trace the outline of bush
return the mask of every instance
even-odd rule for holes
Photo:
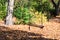
[[[39,11],[35,12],[34,16],[32,17],[31,21],[34,25],[34,23],[39,24],[47,22],[47,15],[46,17],[47,13],[37,12]]]
[[[14,15],[19,21],[20,19],[20,21],[19,25],[21,23],[28,24],[31,22],[29,21],[32,16],[29,11],[28,8],[23,8],[19,7],[14,10]]]
[[[5,19],[6,13],[6,5],[5,4],[6,0],[0,0],[0,19]]]

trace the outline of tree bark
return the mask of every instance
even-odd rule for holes
[[[15,0],[8,0],[8,4],[7,11],[6,21],[6,25],[13,25],[13,20],[12,19],[13,13],[14,1]]]
[[[57,4],[53,1],[55,0],[51,0],[52,3],[55,8],[54,16],[55,18],[57,14],[58,15],[59,8],[60,2],[60,0],[59,0]]]

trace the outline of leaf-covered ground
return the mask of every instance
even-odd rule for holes
[[[40,27],[26,25],[21,25],[23,24],[19,25],[16,25],[8,26],[1,24],[0,25],[0,40],[60,40],[60,17],[58,17],[54,18],[49,20],[51,21],[44,23],[44,26],[42,30]],[[30,28],[29,29],[29,27],[30,27]]]

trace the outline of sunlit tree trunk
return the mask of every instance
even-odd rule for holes
[[[7,11],[6,21],[6,25],[13,25],[13,20],[12,19],[13,13],[14,1],[15,0],[8,0],[8,4]]]

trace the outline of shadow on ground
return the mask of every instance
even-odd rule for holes
[[[12,30],[6,27],[2,26],[0,26],[0,40],[56,40],[58,39],[53,39],[41,37],[44,35],[40,34],[41,35],[33,33],[20,30]]]

